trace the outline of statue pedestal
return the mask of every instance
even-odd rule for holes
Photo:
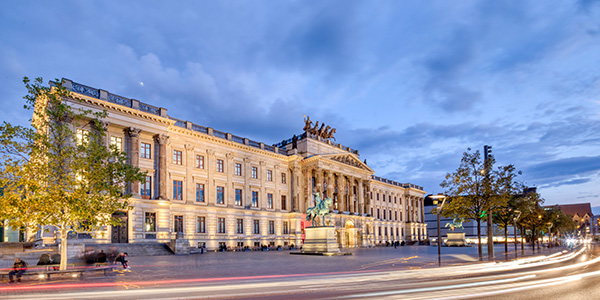
[[[447,240],[446,244],[449,246],[465,246],[466,244],[465,233],[460,233],[448,232],[447,235]]]
[[[336,229],[332,226],[324,226],[320,227],[313,227],[305,228],[305,240],[301,252],[291,253],[294,254],[319,255],[352,255],[348,252],[340,252],[336,238]]]

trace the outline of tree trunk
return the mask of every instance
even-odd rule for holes
[[[67,258],[68,260],[67,252],[68,242],[67,244],[68,238],[68,230],[66,225],[62,225],[60,229],[61,236],[60,253],[61,258],[60,259],[60,270],[66,270],[67,266]]]
[[[508,234],[508,224],[505,223],[504,226],[504,231],[505,243],[504,241],[505,247],[505,255],[507,255],[508,249],[508,240],[507,242]],[[516,230],[516,229],[517,228],[513,229]],[[515,242],[516,244],[516,239]]]
[[[524,244],[523,239],[524,227],[522,226],[521,225],[520,229],[521,245],[521,249],[523,255],[524,252]]]
[[[536,231],[535,226],[533,226],[532,235],[532,251],[535,252],[535,243]]]
[[[482,255],[481,236],[481,220],[479,219],[477,219],[477,227],[478,245],[478,252],[479,258],[481,261]]]

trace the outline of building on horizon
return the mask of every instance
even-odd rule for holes
[[[171,117],[165,109],[63,79],[63,85],[72,92],[73,99],[66,99],[74,109],[81,108],[108,112],[108,117],[103,120],[106,133],[105,145],[114,144],[128,154],[130,163],[147,173],[146,184],[133,183],[129,186],[131,210],[115,212],[113,216],[122,219],[121,226],[106,226],[94,233],[77,233],[78,237],[90,243],[134,243],[151,242],[168,243],[174,239],[184,240],[191,247],[204,246],[208,249],[258,247],[264,245],[284,247],[303,244],[303,228],[310,226],[306,220],[306,209],[314,205],[314,193],[333,198],[332,212],[327,222],[336,227],[337,241],[341,248],[366,247],[397,241],[421,241],[427,239],[423,200],[425,192],[422,187],[409,183],[401,183],[373,175],[375,171],[359,158],[359,151],[331,141],[336,129],[313,126],[308,118],[303,132],[274,146]],[[37,232],[38,238],[47,243],[55,242],[55,232]],[[85,122],[71,124],[80,137],[91,127]]]

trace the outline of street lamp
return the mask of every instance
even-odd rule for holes
[[[517,214],[517,216],[513,218],[514,240],[515,253],[515,257],[517,257],[518,250],[517,249],[517,225],[516,223],[519,218],[520,218],[521,212],[522,211],[517,210],[513,211]]]
[[[436,195],[428,196],[434,200],[433,204],[438,206],[436,207],[437,223],[437,229],[438,237],[437,241],[438,253],[438,265],[441,266],[441,235],[440,218],[441,212],[447,198],[445,195],[440,194]],[[438,203],[441,198],[442,202],[440,206]]]

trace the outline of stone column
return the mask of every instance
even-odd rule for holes
[[[229,152],[226,155],[226,160],[227,158],[225,170],[227,173],[227,183],[225,189],[226,189],[225,194],[225,203],[227,207],[235,207],[235,191],[232,177],[234,173],[235,168],[233,159],[234,157],[233,153]]]
[[[193,171],[195,159],[194,152],[194,146],[190,144],[185,144],[184,147],[186,151],[185,158],[186,178],[183,186],[184,190],[183,195],[185,195],[184,201],[188,203],[194,203],[196,199],[195,198],[195,185],[193,181]]]
[[[266,191],[265,187],[266,175],[266,162],[264,161],[260,161],[259,164],[259,179],[260,183],[259,196],[259,207],[261,210],[265,210],[267,206],[266,203]],[[261,229],[261,234],[263,234],[263,232]]]
[[[326,192],[327,190],[327,196],[332,198],[333,200],[334,188],[334,182],[333,177],[334,179],[333,172],[329,171],[328,173],[327,180],[327,187]],[[333,210],[333,207],[332,208]]]
[[[244,189],[242,193],[242,205],[246,206],[250,206],[251,204],[251,199],[250,178],[252,165],[251,167],[251,161],[250,157],[245,157],[243,161],[244,161],[243,171],[244,181]],[[243,199],[248,199],[247,201]]]
[[[281,210],[282,206],[281,205],[281,194],[279,186],[280,184],[280,169],[279,164],[275,164],[273,169],[272,180],[274,181],[275,189],[273,197],[274,199],[273,208],[276,209]],[[280,234],[276,228],[276,231],[277,235],[281,235]]]
[[[159,161],[158,166],[158,173],[157,171],[158,179],[154,181],[159,183],[159,188],[158,199],[163,200],[168,200],[167,187],[168,186],[167,179],[168,170],[167,169],[167,146],[169,142],[169,136],[165,134],[161,134],[159,135],[155,135],[154,137],[159,146],[159,153],[158,157]]]
[[[141,133],[141,129],[130,127],[125,130],[126,134],[128,134],[130,143],[129,146],[130,151],[129,156],[130,164],[135,167],[139,167],[140,148],[139,135]],[[140,182],[131,182],[131,192],[133,197],[140,198]]]
[[[290,184],[291,188],[290,193],[290,201],[291,211],[295,212],[299,212],[300,209],[299,202],[302,197],[302,189],[300,184],[300,180],[301,176],[300,168],[294,165],[290,170]]]
[[[216,170],[216,165],[215,150],[207,149],[206,151],[207,155],[206,165],[207,169],[208,179],[207,185],[205,186],[206,190],[205,192],[207,199],[206,198],[207,205],[214,205],[216,202],[216,186],[214,180],[214,174]]]
[[[358,180],[358,201],[359,211],[358,211],[361,216],[365,213],[364,200],[363,180],[360,177]]]
[[[316,193],[317,191],[322,199],[323,197],[323,193],[324,189],[323,184],[323,171],[319,168],[317,168],[315,173],[316,181]]]

